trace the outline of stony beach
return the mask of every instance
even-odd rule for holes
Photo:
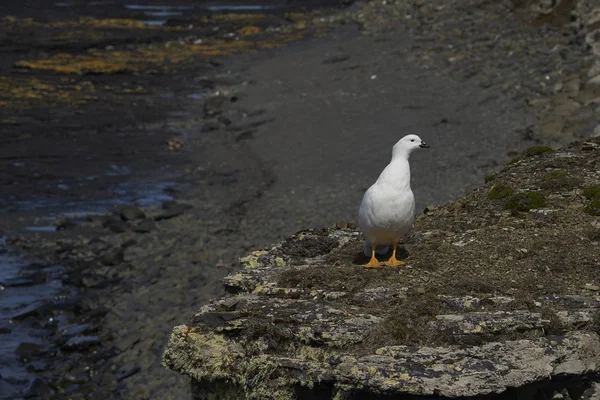
[[[127,14],[89,15],[54,9],[56,19],[4,5],[0,41],[0,93],[2,138],[0,169],[2,221],[0,228],[8,253],[39,261],[43,267],[26,269],[19,284],[1,281],[3,297],[13,288],[36,284],[58,275],[65,286],[62,293],[40,304],[22,306],[13,320],[39,329],[40,344],[20,347],[19,361],[37,377],[33,383],[0,379],[0,387],[21,387],[42,398],[183,399],[190,395],[187,379],[161,366],[161,356],[173,326],[180,325],[210,299],[222,294],[221,279],[239,268],[239,257],[265,247],[299,230],[354,222],[361,196],[389,160],[392,145],[407,132],[418,133],[432,148],[412,159],[415,192],[419,209],[457,199],[532,146],[561,146],[596,133],[599,114],[597,21],[591,2],[563,1],[554,6],[532,1],[471,1],[429,2],[397,0],[347,4],[328,3],[322,8],[227,14],[194,14],[172,17],[163,25],[147,25]],[[60,272],[38,272],[52,265],[65,266]],[[0,335],[11,334],[12,326],[0,326]]]

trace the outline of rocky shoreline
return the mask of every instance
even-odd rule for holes
[[[199,63],[166,64],[175,75],[163,74],[158,81],[151,71],[163,67],[164,57],[186,56],[213,24],[192,33],[179,31],[178,22],[158,32],[135,26],[133,31],[110,31],[148,34],[150,43],[125,47],[126,56],[101,65],[88,58],[77,63],[59,58],[10,59],[2,71],[9,71],[8,97],[0,97],[0,101],[23,101],[35,107],[19,105],[1,116],[9,136],[5,154],[23,152],[23,140],[45,150],[50,142],[37,138],[47,122],[61,128],[58,133],[75,136],[89,149],[99,148],[106,135],[116,143],[97,154],[96,160],[122,158],[136,171],[149,171],[125,179],[155,182],[174,181],[175,185],[160,193],[175,199],[147,207],[112,206],[106,214],[78,217],[60,216],[52,223],[57,232],[25,232],[24,227],[39,225],[45,211],[12,207],[45,185],[46,199],[60,201],[66,194],[57,184],[68,185],[75,205],[86,192],[96,197],[124,177],[117,174],[87,186],[76,186],[67,172],[81,160],[74,145],[63,152],[76,154],[72,163],[63,163],[32,186],[29,175],[10,164],[2,186],[16,196],[5,204],[10,211],[1,228],[10,249],[67,268],[66,283],[82,289],[82,297],[73,297],[60,308],[34,310],[40,321],[58,315],[84,330],[64,333],[63,325],[46,326],[50,347],[30,351],[31,358],[62,360],[50,369],[38,371],[40,388],[56,398],[88,398],[94,393],[105,398],[184,398],[190,394],[184,378],[161,368],[160,360],[170,329],[184,320],[201,305],[223,293],[219,281],[240,267],[238,257],[308,226],[320,226],[353,218],[361,191],[377,168],[376,164],[363,175],[314,183],[312,174],[322,175],[324,170],[309,170],[299,181],[308,182],[306,190],[294,181],[299,173],[271,161],[278,149],[265,145],[277,131],[285,132],[298,149],[281,149],[281,158],[291,160],[308,138],[310,125],[294,134],[290,128],[298,123],[290,116],[301,98],[332,99],[347,98],[359,108],[376,99],[387,105],[403,96],[387,98],[383,88],[396,84],[395,72],[410,73],[404,62],[425,73],[419,77],[426,84],[435,78],[481,89],[482,112],[506,107],[506,114],[520,125],[505,148],[492,150],[473,167],[459,166],[465,177],[428,193],[424,187],[446,180],[427,170],[428,183],[420,180],[422,201],[438,204],[455,197],[533,144],[559,145],[592,133],[598,122],[594,69],[594,14],[582,0],[570,12],[582,18],[557,25],[537,24],[539,14],[530,14],[530,8],[509,2],[473,4],[467,1],[439,4],[418,2],[390,1],[357,4],[346,11],[320,15],[300,14],[281,19],[222,21],[220,36],[254,25],[262,35],[252,39],[260,52],[226,58],[235,51],[220,42],[210,49],[218,53]],[[61,102],[43,97],[65,65],[96,69],[82,71],[83,81],[92,76],[93,92],[78,78],[59,85],[62,97],[76,99],[43,120],[35,116],[46,100]],[[145,133],[134,132],[123,139],[109,122],[114,109],[125,110],[134,105],[145,112],[122,117],[135,125],[142,119]],[[448,130],[464,130],[471,120],[454,129],[454,114],[433,115],[424,108],[428,126]],[[22,94],[21,75],[14,80],[14,62],[19,62],[20,73],[33,74],[43,99]],[[311,83],[292,69],[296,58],[307,58],[304,51],[317,60]],[[137,64],[134,51],[154,52],[133,80],[126,69]],[[310,166],[329,163],[338,167],[339,161],[315,157],[304,162]],[[371,160],[387,157],[388,143],[382,142]],[[74,103],[81,120],[67,121],[60,113],[72,113]],[[54,168],[56,157],[38,160],[40,168]],[[338,79],[344,86],[329,93],[320,90]],[[33,27],[11,19],[11,29],[28,31]],[[321,119],[315,135],[326,136],[328,121]],[[375,130],[397,125],[397,119],[392,116]],[[412,46],[397,48],[396,39],[411,40]],[[524,125],[529,109],[540,119]],[[487,143],[484,135],[468,132],[472,139]],[[156,96],[158,86],[167,86],[166,97]],[[38,68],[42,65],[56,68],[48,76]],[[71,46],[81,40],[54,38]],[[278,50],[273,49],[309,37],[313,38]],[[57,26],[34,26],[51,33]],[[542,15],[562,15],[563,10],[551,10]],[[96,132],[88,140],[77,131]],[[456,30],[461,26],[470,26],[469,35]],[[331,114],[331,120],[347,118],[345,114]],[[89,104],[104,104],[91,114]],[[459,93],[469,110],[468,94]],[[91,167],[80,174],[92,175],[97,172]],[[135,204],[136,194],[123,201]],[[483,129],[498,129],[481,121]],[[331,130],[348,129],[332,123]],[[72,339],[78,343],[72,349],[67,344]],[[247,37],[257,30],[245,29]],[[116,39],[110,35],[103,45]],[[119,70],[100,71],[108,66]],[[405,103],[406,110],[417,105]],[[361,144],[348,144],[360,150]],[[177,82],[176,74],[186,78]]]
[[[212,216],[214,229],[188,234],[194,243],[232,234],[218,227],[227,220],[222,209],[229,210],[262,189],[259,184],[228,199],[228,185],[238,180],[238,170],[247,168],[254,181],[268,180],[257,161],[231,148],[247,130],[243,124],[256,128],[267,122],[258,112],[234,123],[219,114],[236,98],[220,95],[204,101],[207,92],[243,84],[243,78],[219,70],[220,58],[229,54],[279,46],[311,34],[306,26],[292,27],[313,14],[307,10],[286,16],[256,14],[198,17],[199,29],[183,30],[175,22],[164,29],[145,26],[137,21],[84,18],[74,20],[43,22],[5,16],[1,38],[2,50],[11,56],[2,64],[2,124],[6,127],[1,160],[6,164],[0,182],[6,195],[0,204],[6,212],[1,229],[8,254],[43,260],[33,277],[28,263],[16,278],[0,277],[4,297],[17,287],[39,291],[36,285],[62,281],[63,289],[30,305],[17,303],[10,312],[10,327],[1,326],[3,335],[29,326],[15,352],[23,367],[37,378],[12,376],[11,371],[0,376],[3,396],[16,397],[21,386],[25,398],[183,398],[187,390],[161,379],[160,354],[165,342],[158,327],[149,326],[137,311],[151,312],[147,299],[154,299],[155,311],[184,303],[169,280],[161,290],[170,300],[166,302],[152,292],[172,252],[185,256],[185,265],[222,265],[185,280],[187,285],[208,286],[200,298],[220,292],[214,285],[231,266],[232,260],[223,261],[221,255],[190,254],[186,249],[197,244],[173,245],[185,227],[172,222],[185,214],[193,220]],[[189,182],[216,189],[193,197],[193,203],[173,201],[184,189],[189,193]],[[174,57],[204,45],[212,60],[186,60],[180,64]],[[42,47],[49,53],[21,54],[28,46]],[[222,158],[240,160],[237,167],[219,165]],[[61,271],[50,276],[41,268],[58,265]],[[246,44],[232,49],[221,40]],[[155,340],[137,333],[155,331]],[[165,68],[160,78],[154,77],[156,67]],[[138,301],[127,301],[126,295],[140,296]],[[139,373],[143,380],[130,383]],[[144,357],[136,355],[142,346]],[[64,57],[65,50],[74,56]]]

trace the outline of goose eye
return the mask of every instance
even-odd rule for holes
[[[411,142],[414,142],[416,140],[412,139],[411,138]]]

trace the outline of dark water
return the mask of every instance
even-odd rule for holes
[[[349,1],[335,0],[270,0],[254,1],[250,0],[242,1],[231,0],[227,1],[177,0],[59,0],[32,0],[28,2],[0,1],[0,15],[10,15],[43,19],[89,16],[107,18],[131,18],[141,20],[149,24],[158,25],[164,24],[169,18],[190,18],[217,13],[229,12],[246,13],[271,13],[283,12],[307,8],[334,7],[348,5]]]
[[[68,217],[72,214],[91,214],[100,213],[115,206],[135,205],[143,207],[148,206],[156,206],[173,199],[171,192],[179,190],[184,185],[174,182],[123,182],[108,189],[104,196],[86,200],[82,200],[76,196],[70,197],[69,189],[65,189],[65,198],[48,197],[42,194],[35,194],[27,199],[0,199],[0,212],[47,210],[47,219],[54,219],[58,216],[64,216]],[[82,188],[74,188],[79,192]]]
[[[50,316],[44,316],[37,314],[45,308],[49,311],[59,303],[73,299],[77,294],[77,289],[64,285],[60,277],[65,271],[59,266],[52,266],[27,260],[20,255],[10,254],[3,248],[0,254],[0,399],[19,399],[31,388],[35,381],[35,369],[46,367],[46,361],[34,361],[30,360],[33,353],[39,354],[49,350],[44,337],[55,331],[58,325],[68,325],[68,321],[62,320],[53,313],[45,314]]]
[[[23,352],[22,346],[40,348],[40,353],[58,351],[48,343],[45,336],[63,328],[78,329],[66,318],[56,318],[55,303],[75,298],[77,294],[77,288],[65,286],[61,278],[65,272],[61,266],[50,266],[30,261],[21,254],[10,254],[4,245],[5,238],[0,238],[0,399],[22,399],[22,394],[30,392],[41,381],[35,379],[35,368],[44,369],[48,363],[39,361],[32,363],[27,360],[27,351]],[[170,182],[145,182],[130,183],[124,182],[111,188],[105,197],[91,200],[59,200],[46,198],[41,194],[26,200],[11,203],[5,199],[1,203],[19,211],[33,211],[44,214],[35,224],[24,228],[27,232],[38,235],[48,235],[57,230],[57,222],[66,218],[76,223],[90,215],[103,213],[112,207],[126,205],[148,206],[159,205],[174,198],[169,194],[177,184]],[[39,309],[45,310],[41,313],[34,311],[28,317],[27,312]]]

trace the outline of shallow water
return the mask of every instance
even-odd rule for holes
[[[201,7],[211,12],[251,12],[270,11],[283,8],[285,5],[230,5],[227,4],[223,5],[213,5]]]
[[[47,210],[48,214],[47,218],[52,219],[57,215],[66,215],[73,212],[86,214],[99,213],[112,207],[136,204],[140,206],[158,206],[164,202],[173,200],[173,198],[167,191],[179,186],[176,182],[138,182],[134,183],[126,182],[114,186],[107,191],[105,197],[86,200],[75,198],[69,200],[67,192],[64,199],[59,200],[41,195],[33,196],[26,200],[10,201],[10,199],[0,201],[0,212],[13,211],[24,211]],[[43,227],[31,227],[30,231],[48,231]]]
[[[190,10],[194,8],[193,6],[187,6],[165,5],[149,5],[125,4],[124,7],[128,9],[135,10],[160,10],[165,11],[172,10]]]
[[[15,318],[27,310],[75,296],[77,292],[75,288],[64,286],[60,278],[63,268],[56,266],[48,266],[27,260],[17,255],[11,255],[4,249],[0,249],[0,260],[0,399],[17,399],[22,398],[22,393],[35,376],[20,359],[18,351],[20,345],[24,343],[38,345],[43,349],[46,345],[43,339],[46,324],[55,324],[52,318],[40,324],[38,319],[33,320],[29,318]],[[29,363],[31,368],[36,363]]]
[[[21,320],[13,320],[14,316],[26,310],[34,309],[39,305],[48,304],[66,296],[75,296],[76,288],[65,287],[60,279],[63,269],[55,266],[31,267],[36,265],[17,255],[10,255],[5,247],[6,238],[0,238],[0,400],[21,398],[21,394],[33,380],[34,376],[20,360],[16,351],[21,343],[29,343],[47,348],[48,344],[43,338],[44,325],[39,326],[39,320],[35,319],[31,323],[28,318]],[[10,206],[21,211],[41,211],[47,215],[37,219],[33,225],[25,227],[25,231],[31,232],[41,235],[51,234],[58,229],[54,222],[64,217],[75,223],[91,215],[98,215],[115,206],[124,205],[157,206],[174,199],[167,191],[179,185],[172,182],[123,182],[114,186],[107,191],[105,198],[86,200],[49,200],[40,195]],[[111,171],[125,179],[129,172],[126,167],[111,168]],[[68,321],[45,321],[45,325],[71,326]]]
[[[150,25],[161,26],[166,24],[167,22],[167,20],[140,20],[143,24]]]
[[[147,11],[143,13],[145,14],[144,15],[151,17],[162,17],[179,16],[183,15],[183,12],[171,11]]]
[[[58,229],[57,228],[56,226],[48,225],[43,225],[39,226],[28,226],[24,229],[27,231],[34,232],[54,232]]]
[[[162,0],[143,0],[139,1],[133,0],[109,0],[105,1],[81,2],[61,1],[51,3],[57,11],[67,11],[71,12],[79,10],[82,15],[96,12],[101,9],[112,17],[118,17],[139,19],[142,23],[150,25],[163,25],[167,23],[169,18],[179,18],[196,17],[216,13],[264,13],[277,12],[305,7],[312,8],[323,6],[333,6],[340,3],[333,0],[283,0],[241,1],[237,0],[221,1],[189,0],[175,1],[171,5],[171,1]]]

